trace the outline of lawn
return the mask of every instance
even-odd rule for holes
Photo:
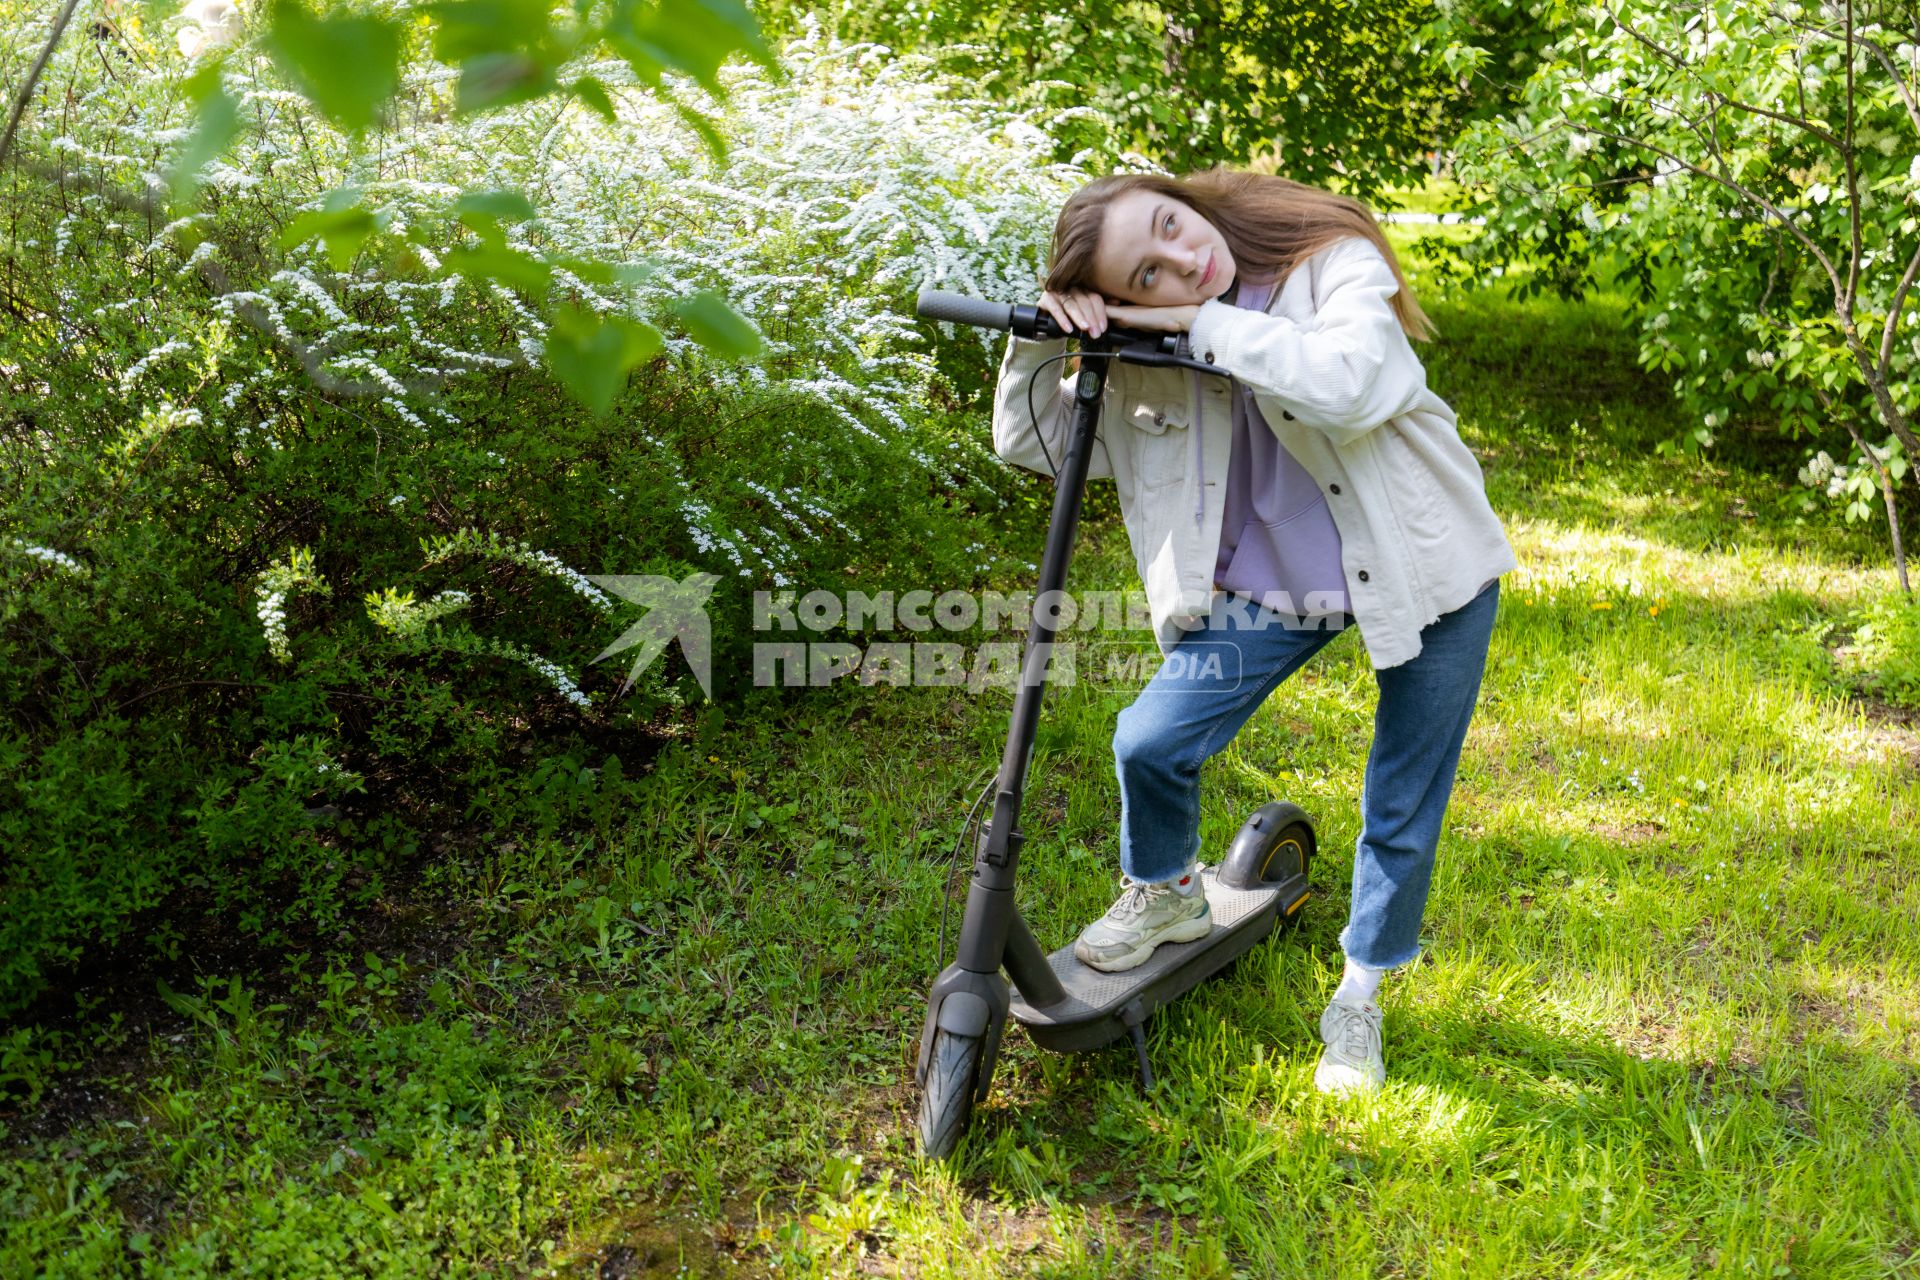
[[[911,1060],[935,949],[947,855],[1004,742],[1007,694],[838,683],[668,725],[650,757],[529,762],[525,809],[587,819],[454,834],[420,876],[328,947],[292,956],[201,947],[165,970],[103,962],[32,1023],[1,1032],[0,1274],[1104,1277],[1109,1276],[1897,1276],[1920,1271],[1920,724],[1858,696],[1838,661],[1853,610],[1892,581],[1874,531],[1804,514],[1781,480],[1801,461],[1789,442],[1759,440],[1699,459],[1655,456],[1653,443],[1678,433],[1662,384],[1637,371],[1620,299],[1510,301],[1497,291],[1426,300],[1441,335],[1422,357],[1480,459],[1523,566],[1505,579],[1490,663],[1440,851],[1423,959],[1383,987],[1389,1086],[1373,1100],[1324,1100],[1312,1091],[1316,1019],[1334,984],[1375,686],[1357,637],[1342,637],[1270,700],[1204,774],[1203,850],[1218,852],[1249,810],[1274,797],[1301,803],[1318,823],[1322,855],[1303,922],[1152,1022],[1159,1090],[1142,1097],[1125,1048],[1061,1058],[1010,1032],[992,1096],[951,1166],[916,1156]],[[1030,768],[1022,903],[1046,946],[1061,945],[1114,896],[1117,790],[1108,743],[1126,693],[1083,683],[1051,692]],[[1138,590],[1112,502],[1096,503],[1071,573],[1077,589]],[[1009,531],[998,564],[1037,558],[1038,526]]]

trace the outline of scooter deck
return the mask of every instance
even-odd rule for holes
[[[1297,910],[1308,895],[1297,881],[1237,890],[1218,883],[1210,866],[1201,873],[1214,925],[1208,936],[1188,943],[1162,943],[1144,963],[1131,970],[1111,974],[1088,967],[1072,955],[1072,943],[1050,954],[1047,961],[1067,993],[1065,1000],[1043,1009],[1032,1007],[1015,988],[1009,1012],[1041,1047],[1057,1051],[1080,1051],[1105,1045],[1128,1033],[1123,1011],[1133,1006],[1133,1016],[1142,1019],[1227,966],[1269,934],[1284,911]]]

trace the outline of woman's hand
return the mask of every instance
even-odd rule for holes
[[[1116,304],[1108,307],[1105,314],[1112,323],[1130,328],[1168,332],[1182,332],[1190,330],[1197,318],[1200,307],[1195,305],[1156,307],[1146,307]]]
[[[1039,305],[1050,313],[1062,327],[1090,337],[1098,338],[1110,324],[1151,331],[1179,332],[1189,330],[1197,317],[1199,306],[1146,307],[1107,302],[1102,295],[1091,291],[1069,290],[1062,294],[1043,291]]]
[[[1105,299],[1098,293],[1079,290],[1069,290],[1062,294],[1043,291],[1039,303],[1062,328],[1097,338],[1108,325]]]

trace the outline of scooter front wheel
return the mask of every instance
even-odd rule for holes
[[[970,1120],[984,1037],[963,1035],[940,1028],[933,1038],[921,1100],[919,1128],[924,1153],[932,1159],[945,1160],[955,1152]]]

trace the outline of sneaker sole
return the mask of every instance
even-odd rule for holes
[[[1169,942],[1184,942],[1197,940],[1208,935],[1212,927],[1210,910],[1207,914],[1169,926],[1158,935],[1134,950],[1117,957],[1098,960],[1089,958],[1077,942],[1074,951],[1075,958],[1089,967],[1104,972],[1124,972],[1142,965],[1161,944]]]
[[[1314,1083],[1317,1092],[1334,1096],[1345,1096],[1375,1093],[1383,1087],[1384,1081],[1350,1067],[1336,1066],[1331,1069],[1324,1063],[1316,1068]]]

